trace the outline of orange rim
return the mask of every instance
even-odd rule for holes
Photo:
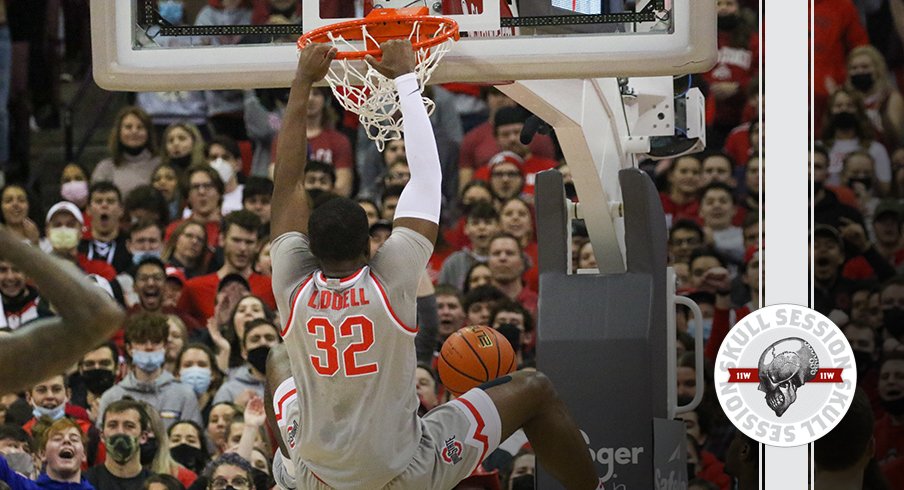
[[[367,26],[369,34],[379,43],[392,39],[404,39],[409,37],[416,24],[433,28],[433,32],[426,35],[432,35],[442,24],[447,24],[449,29],[434,37],[424,37],[413,41],[412,46],[414,50],[427,49],[443,43],[450,39],[459,40],[458,22],[448,18],[425,15],[400,15],[393,9],[376,9],[366,17],[329,25],[314,29],[299,37],[297,44],[298,50],[303,49],[308,43],[323,43],[330,42],[329,34],[349,40],[363,40],[363,35],[361,31],[361,26]],[[358,60],[370,55],[379,58],[383,52],[378,45],[365,50],[355,51],[341,51],[337,53],[336,59]]]

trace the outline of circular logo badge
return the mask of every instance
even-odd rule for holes
[[[856,388],[856,368],[852,349],[841,330],[828,318],[817,311],[797,305],[781,304],[759,309],[746,316],[733,327],[721,345],[716,360],[714,376],[716,393],[724,412],[736,427],[751,438],[767,445],[785,447],[797,446],[813,442],[834,428],[849,408]]]

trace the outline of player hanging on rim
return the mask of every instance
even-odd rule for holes
[[[306,163],[306,106],[312,85],[323,78],[337,50],[314,42],[302,50],[279,138],[272,204],[272,235],[273,289],[285,324],[283,334],[295,381],[300,419],[291,451],[297,488],[451,488],[467,476],[500,442],[523,427],[542,465],[568,489],[596,488],[599,483],[585,444],[573,420],[548,379],[540,373],[517,372],[477,388],[419,418],[415,382],[416,289],[437,237],[441,194],[441,171],[435,141],[414,72],[415,56],[408,40],[393,40],[382,44],[382,62],[368,56],[367,61],[396,84],[400,99],[411,178],[398,202],[391,237],[370,258],[367,220],[363,209],[351,199],[335,198],[322,203],[312,211],[302,178]]]

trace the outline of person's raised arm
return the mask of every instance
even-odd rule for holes
[[[326,44],[311,43],[301,51],[295,77],[293,81],[278,140],[276,165],[274,172],[274,189],[271,204],[271,236],[275,238],[286,232],[297,231],[306,234],[310,212],[309,199],[303,184],[305,167],[307,162],[306,111],[311,88],[316,82],[324,78],[332,61],[336,54],[336,49]]]
[[[51,375],[64,372],[74,364],[86,353],[111,336],[121,325],[124,319],[124,312],[105,291],[92,283],[73,265],[44,253],[39,249],[23,243],[19,237],[0,224],[0,257],[11,262],[36,283],[41,293],[55,308],[59,316],[36,321],[0,340],[0,376],[0,392],[9,393],[29,387]]]
[[[390,40],[381,45],[383,56],[379,62],[373,56],[367,56],[366,61],[382,74],[395,81],[403,118],[403,128],[405,135],[405,146],[411,177],[400,197],[396,208],[393,226],[410,228],[434,243],[437,235],[441,203],[442,175],[439,157],[435,138],[429,118],[422,100],[418,79],[414,73],[416,58],[409,40]]]

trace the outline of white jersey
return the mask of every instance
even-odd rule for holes
[[[274,288],[282,318],[287,321],[282,331],[296,384],[300,418],[293,458],[333,488],[379,488],[403,472],[411,461],[421,439],[422,425],[417,416],[418,401],[415,390],[416,359],[414,346],[417,284],[432,250],[428,240],[410,229],[398,227],[368,265],[344,279],[329,279],[318,269],[308,250],[306,237],[296,233],[283,235],[273,242]],[[276,272],[295,271],[294,277]]]

